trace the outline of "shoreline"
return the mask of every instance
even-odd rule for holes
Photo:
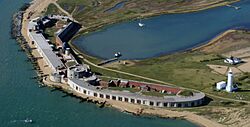
[[[165,119],[181,120],[185,120],[189,121],[194,124],[199,126],[212,127],[223,127],[225,126],[218,123],[217,123],[206,118],[202,116],[196,115],[195,113],[186,111],[176,111],[172,110],[169,108],[162,108],[150,107],[138,105],[127,103],[111,100],[102,99],[93,97],[90,97],[83,94],[78,93],[70,88],[68,85],[64,84],[54,84],[49,83],[51,82],[44,81],[47,86],[53,88],[55,88],[55,90],[59,90],[65,93],[67,93],[66,96],[69,96],[74,97],[80,99],[80,102],[90,102],[95,104],[102,108],[103,106],[113,108],[121,112],[126,113],[137,116],[153,116]],[[175,109],[177,108],[172,108]]]
[[[88,52],[83,49],[79,48],[78,46],[73,43],[74,40],[86,35],[106,29],[106,27],[110,27],[115,24],[123,23],[125,22],[138,20],[139,18],[143,17],[143,19],[146,19],[155,17],[163,15],[180,14],[187,13],[191,13],[201,11],[203,11],[214,8],[219,7],[225,6],[229,4],[240,2],[242,0],[234,0],[234,1],[218,3],[214,3],[213,5],[207,5],[207,7],[203,8],[194,9],[186,11],[181,10],[169,11],[164,11],[157,13],[147,13],[142,15],[138,15],[134,17],[131,17],[127,19],[123,20],[117,20],[107,23],[100,24],[88,27],[85,27],[81,29],[80,30],[77,35],[76,35],[70,40],[69,44],[75,48],[78,52],[85,56],[96,59],[101,60],[110,59],[108,58],[103,58],[99,56],[93,55],[93,53]],[[136,59],[138,58],[132,59],[123,59],[126,60],[138,60],[138,61],[150,59],[157,57],[161,57],[163,56],[170,55],[178,53],[183,53],[192,51],[196,51],[202,47],[212,45],[212,43],[216,42],[215,38],[219,39],[223,36],[227,34],[238,30],[236,29],[230,28],[230,29],[223,31],[214,37],[203,42],[192,45],[189,47],[184,48],[179,50],[175,50],[173,51],[160,53],[153,56],[152,57],[142,58]]]
[[[155,58],[160,57],[176,54],[180,53],[184,53],[198,51],[206,47],[208,47],[216,44],[218,40],[222,39],[222,38],[231,33],[244,30],[245,29],[229,29],[220,33],[214,37],[205,42],[203,42],[199,44],[194,45],[188,48],[178,50],[167,53],[162,53],[158,55],[153,56],[153,57],[137,59],[123,59],[126,60],[137,61],[141,61]],[[93,55],[90,53],[86,51],[83,51],[85,50],[78,47],[78,46],[74,44],[73,40],[79,37],[80,36],[85,36],[83,35],[79,35],[77,34],[70,42],[69,40],[69,45],[79,54],[86,56],[92,59],[96,59],[100,61],[104,60],[107,58],[102,58],[98,56]],[[247,31],[249,31],[248,29]]]
[[[224,37],[228,34],[238,31],[240,30],[230,29],[228,30],[227,30],[219,34],[205,43],[197,47],[191,49],[191,51],[197,51],[203,48],[216,44],[218,40],[222,39]]]
[[[207,4],[203,5],[206,7],[202,8],[202,7],[190,9],[191,10],[177,10],[179,9],[168,11],[154,12],[155,13],[150,12],[148,13],[135,15],[134,17],[130,17],[127,19],[116,20],[111,22],[99,24],[88,27],[84,27],[84,29],[81,29],[78,34],[83,35],[87,33],[93,32],[101,30],[105,27],[111,25],[120,23],[128,21],[131,21],[143,18],[144,19],[150,18],[162,15],[177,14],[192,13],[206,10],[214,8],[219,7],[225,6],[229,4],[240,2],[242,0],[232,0],[234,1],[226,2],[222,2],[220,3],[216,2],[212,4],[208,5]],[[77,34],[76,36],[78,36]]]
[[[191,121],[196,124],[204,126],[222,126],[222,125],[215,122],[211,121],[207,119],[202,116],[199,116],[193,113],[185,111],[183,112],[172,111],[164,108],[163,109],[155,108],[148,108],[148,107],[144,109],[144,107],[142,106],[130,104],[119,103],[110,101],[108,104],[110,104],[112,108],[113,107],[121,111],[125,111],[129,112],[133,114],[137,114],[138,113],[138,109],[142,109],[143,107],[143,111],[142,114],[148,115],[152,115],[161,117],[166,118],[183,118],[187,120]],[[47,82],[43,82],[49,86],[54,87],[56,86],[52,85],[51,85]],[[26,26],[25,24],[25,20],[26,20],[24,17],[23,22],[23,26]],[[24,31],[25,33],[25,28],[23,27],[22,28],[22,32]],[[68,90],[66,86],[63,90],[66,91]],[[27,34],[22,33],[22,35],[26,36],[27,38]],[[95,98],[92,100],[101,100],[96,98]],[[28,13],[29,12],[25,11],[24,15]],[[200,121],[200,119],[204,120],[205,121]],[[26,40],[30,43],[26,37]],[[30,5],[33,7],[33,4]],[[199,11],[198,9],[197,11]],[[38,13],[37,15],[39,15]],[[82,96],[81,94],[80,96]]]

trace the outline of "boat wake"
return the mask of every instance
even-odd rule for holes
[[[236,10],[239,10],[241,7],[230,5],[229,4],[225,6],[233,8]]]
[[[9,121],[12,123],[33,123],[33,120],[31,119],[27,119],[29,118],[22,120],[15,120]]]

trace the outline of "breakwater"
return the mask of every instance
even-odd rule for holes
[[[24,11],[31,5],[28,3],[25,4],[20,8],[18,12],[14,14],[12,18],[11,29],[11,36],[13,39],[17,39],[18,41],[19,37],[21,40],[22,36],[21,30],[22,28],[22,23],[23,15]],[[21,41],[23,41],[22,39]]]
[[[22,35],[21,31],[22,27],[23,15],[25,11],[30,5],[29,3],[25,3],[19,10],[19,11],[12,16],[11,30],[10,32],[11,38],[16,40],[18,45],[22,48],[17,51],[21,52],[25,52],[27,55],[27,59],[26,61],[31,63],[33,66],[33,70],[35,70],[37,74],[37,76],[34,76],[29,79],[36,79],[40,85],[38,86],[40,87],[44,87],[45,85],[44,83],[43,85],[42,78],[47,75],[43,75],[43,73],[38,65],[37,58],[35,58],[32,54],[32,50],[33,50],[28,44],[28,43]]]

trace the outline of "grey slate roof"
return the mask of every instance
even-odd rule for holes
[[[59,58],[52,50],[52,49],[49,44],[41,33],[31,32],[30,33],[30,34],[33,39],[43,54],[43,58],[44,57],[46,58],[48,62],[50,62],[53,68],[56,69],[57,67],[61,67],[64,66],[62,62]],[[29,28],[33,29],[32,28],[33,26],[37,24],[33,22],[31,22],[30,21],[28,29]]]

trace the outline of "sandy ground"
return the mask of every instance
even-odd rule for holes
[[[248,115],[245,115],[246,109],[249,107],[247,106],[243,107],[245,108],[233,108],[219,107],[213,108],[215,107],[210,108],[210,109],[209,113],[210,112],[213,114],[218,116],[218,117],[217,121],[220,122],[224,123],[226,126],[231,127],[248,127],[250,126],[250,122],[249,117]]]
[[[250,47],[246,47],[248,48],[244,48],[239,50],[233,51],[223,54],[224,55],[228,57],[230,56],[234,56],[239,58],[243,58],[241,59],[245,62],[243,64],[238,67],[238,69],[239,69],[244,72],[250,72]]]
[[[27,34],[27,26],[29,21],[30,21],[29,19],[33,19],[34,18],[40,16],[41,13],[50,3],[55,2],[57,1],[55,0],[34,0],[36,1],[32,1],[31,5],[25,12],[23,16],[23,20],[22,27],[23,25],[21,32],[22,30],[22,34],[27,41],[31,48],[36,48],[31,43]],[[42,59],[38,59],[38,64],[41,69],[42,70],[44,74],[49,74],[51,73],[51,69],[48,67],[46,65],[45,61]],[[41,57],[37,50],[35,49],[33,51],[32,49],[32,54],[33,54],[35,58],[37,58]],[[28,20],[28,16],[29,18]]]
[[[244,72],[250,72],[250,58],[246,59],[243,59],[244,62],[247,62],[243,64],[238,67],[238,68]]]
[[[27,25],[29,21],[30,18],[31,19],[32,19],[41,15],[41,12],[45,10],[48,6],[49,4],[58,1],[56,0],[36,0],[32,1],[31,5],[25,12],[23,16],[23,21],[22,26],[23,24],[22,30],[22,34],[27,41],[29,41],[29,39],[27,33]],[[29,19],[27,18],[29,17]]]
[[[216,65],[212,65],[208,64],[207,66],[214,70],[215,72],[220,74],[225,75],[227,73],[228,67],[229,66]]]
[[[250,57],[250,47],[245,47],[247,48],[242,48],[242,49],[229,52],[223,54],[223,55],[228,57],[233,56],[241,58]]]
[[[208,64],[207,66],[214,70],[216,72],[223,75],[227,75],[228,69],[229,71],[229,67],[228,66],[218,65],[214,65]],[[230,67],[234,73],[235,74],[241,73],[241,70],[235,67]]]
[[[113,62],[103,65],[103,67],[117,68],[119,69],[121,66],[121,65],[126,66],[132,66],[136,63],[135,62],[128,60],[118,60],[120,61]]]
[[[192,50],[197,50],[208,53],[215,53],[220,54],[226,57],[234,56],[235,57],[241,58],[244,63],[243,63],[237,67],[238,66],[236,66],[232,68],[234,73],[246,72],[250,72],[250,49],[249,45],[250,41],[250,33],[238,32],[235,30],[229,30],[225,32],[213,39],[207,44],[194,49]],[[211,68],[216,72],[221,73],[219,74],[224,74],[224,72],[228,69],[225,69],[225,67],[218,65],[207,65]]]
[[[213,121],[210,120],[202,116],[197,115],[194,113],[185,111],[179,112],[181,111],[173,111],[169,109],[163,108],[159,108],[144,106],[133,104],[126,103],[118,101],[103,99],[99,98],[89,97],[83,94],[78,93],[72,90],[68,85],[64,84],[55,84],[54,82],[54,85],[59,85],[63,87],[63,89],[67,90],[68,92],[72,93],[77,96],[84,98],[87,98],[94,101],[104,102],[105,100],[106,104],[117,109],[123,112],[127,112],[135,114],[139,114],[156,115],[161,117],[170,118],[183,118],[188,120],[199,125],[207,127],[224,127],[224,125],[222,125]],[[52,82],[47,80],[47,81],[44,82],[48,84],[53,84]]]
[[[244,62],[242,65],[238,66],[238,70],[239,69],[244,72],[250,72],[250,47],[249,47],[239,50],[234,51],[226,53],[227,54],[223,54],[223,55],[228,56],[234,56],[239,58],[243,58],[242,59]]]
[[[218,45],[219,45],[220,41],[219,40],[221,39],[226,35],[230,33],[232,33],[236,31],[234,30],[230,30],[226,31],[212,39],[213,40],[209,41],[210,42],[206,44],[193,49],[192,48],[193,51],[198,50],[206,51],[210,51],[215,47]]]
[[[213,114],[218,115],[220,116],[213,118],[209,117],[210,115],[205,117],[195,114],[195,112],[181,111],[173,111],[175,110],[179,110],[177,109],[157,108],[132,104],[116,101],[97,98],[89,97],[87,96],[76,92],[71,89],[68,85],[64,84],[54,84],[57,85],[63,86],[63,88],[71,93],[74,93],[74,95],[79,96],[83,98],[87,98],[88,97],[90,100],[102,102],[106,101],[106,105],[108,105],[117,109],[123,112],[127,112],[136,114],[141,113],[141,114],[154,115],[167,118],[183,118],[193,122],[202,126],[211,127],[227,127],[225,126],[232,127],[249,127],[250,121],[250,119],[248,119],[248,115],[244,115],[246,111],[245,110],[249,107],[245,106],[244,108],[232,108],[220,107],[204,108],[204,112],[210,113]],[[198,107],[199,111],[201,109],[202,111],[203,107]],[[51,81],[47,81],[48,84],[51,84]],[[222,125],[218,123],[223,123],[226,125]],[[206,109],[211,109],[207,111],[206,110]],[[216,122],[213,121],[218,121]]]

